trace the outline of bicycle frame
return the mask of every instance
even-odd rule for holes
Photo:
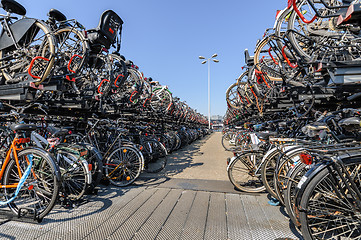
[[[22,172],[20,166],[19,160],[18,158],[17,151],[19,151],[23,148],[17,146],[24,143],[30,142],[30,139],[28,138],[19,138],[16,136],[13,140],[7,153],[3,164],[2,165],[0,172],[0,181],[1,181],[6,168],[11,159],[11,155],[13,155],[15,161],[20,179],[22,176]],[[16,188],[18,185],[18,183],[14,183],[16,184],[12,184],[6,185],[0,184],[0,188]],[[33,172],[34,177],[36,178],[35,174]],[[27,158],[27,162],[29,163],[29,161]]]

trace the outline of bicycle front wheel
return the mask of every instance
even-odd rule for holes
[[[106,160],[104,170],[105,168],[105,175],[109,180],[111,184],[122,187],[127,186],[134,182],[138,177],[143,167],[143,163],[142,158],[138,150],[130,146],[123,146],[118,148],[112,152]]]
[[[67,198],[71,200],[78,200],[84,195],[86,190],[91,182],[91,178],[87,162],[83,159],[76,155],[61,149],[56,152],[57,162],[61,172],[62,182],[62,190]]]
[[[263,152],[250,152],[241,155],[237,157],[234,161],[233,160],[228,168],[228,176],[231,182],[235,188],[242,191],[254,193],[257,192],[261,192],[265,190],[265,188],[261,180],[261,175],[256,173],[260,163],[263,157]]]
[[[21,172],[24,173],[29,163],[28,159],[32,157],[33,161],[33,166],[30,173],[15,200],[8,204],[9,207],[17,216],[30,215],[36,216],[40,220],[46,216],[51,211],[55,204],[59,193],[59,181],[56,176],[58,171],[53,159],[52,160],[46,152],[35,148],[26,148],[18,152],[18,158]],[[7,185],[19,183],[20,179],[18,168],[14,159],[11,159],[7,166],[4,175],[4,184]],[[11,198],[16,189],[13,188],[5,188],[4,192],[5,192],[7,199]]]
[[[229,87],[226,92],[226,100],[229,105],[230,106],[235,109],[241,109],[242,105],[241,99],[240,98],[238,94],[238,83],[236,82],[229,86]]]
[[[222,140],[221,141],[222,145],[226,151],[231,151],[235,146],[235,142],[236,136],[237,134],[232,132],[228,132],[226,133],[222,136]]]

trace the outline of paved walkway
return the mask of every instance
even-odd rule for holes
[[[227,177],[225,160],[228,153],[224,152],[220,143],[220,133],[215,133],[204,139],[196,142],[182,150],[171,155],[169,163],[165,171],[157,175],[143,174],[141,179],[131,187],[125,188],[118,188],[111,186],[103,186],[96,196],[89,196],[86,202],[78,207],[72,209],[56,208],[39,224],[0,220],[0,239],[133,239],[242,239],[269,240],[290,238],[301,239],[300,235],[292,226],[282,208],[267,205],[267,194],[246,194],[234,190]]]

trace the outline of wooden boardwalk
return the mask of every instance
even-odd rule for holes
[[[282,208],[268,205],[267,194],[248,194],[237,192],[227,180],[221,180],[221,173],[214,178],[211,170],[209,177],[201,166],[212,166],[212,164],[199,164],[206,154],[204,161],[209,161],[208,153],[200,154],[208,144],[214,144],[214,140],[220,137],[214,133],[212,136],[180,151],[172,156],[176,156],[164,172],[157,175],[145,175],[131,187],[121,188],[110,186],[102,186],[97,195],[88,197],[86,202],[75,208],[70,209],[56,208],[39,224],[0,220],[0,239],[107,239],[234,239],[274,240],[279,239],[302,239],[299,234],[290,223]],[[186,177],[195,175],[189,168],[198,169],[200,173],[198,179]],[[182,161],[182,155],[187,156],[181,168],[175,169],[175,163]],[[219,147],[214,146],[212,151],[222,151]],[[217,160],[224,162],[226,158]]]

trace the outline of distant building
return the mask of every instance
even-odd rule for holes
[[[211,116],[211,121],[212,129],[214,130],[218,130],[222,129],[223,125],[223,116],[218,115],[215,115]]]
[[[222,121],[223,120],[223,116],[217,115],[213,115],[212,117],[211,115],[211,120]]]

